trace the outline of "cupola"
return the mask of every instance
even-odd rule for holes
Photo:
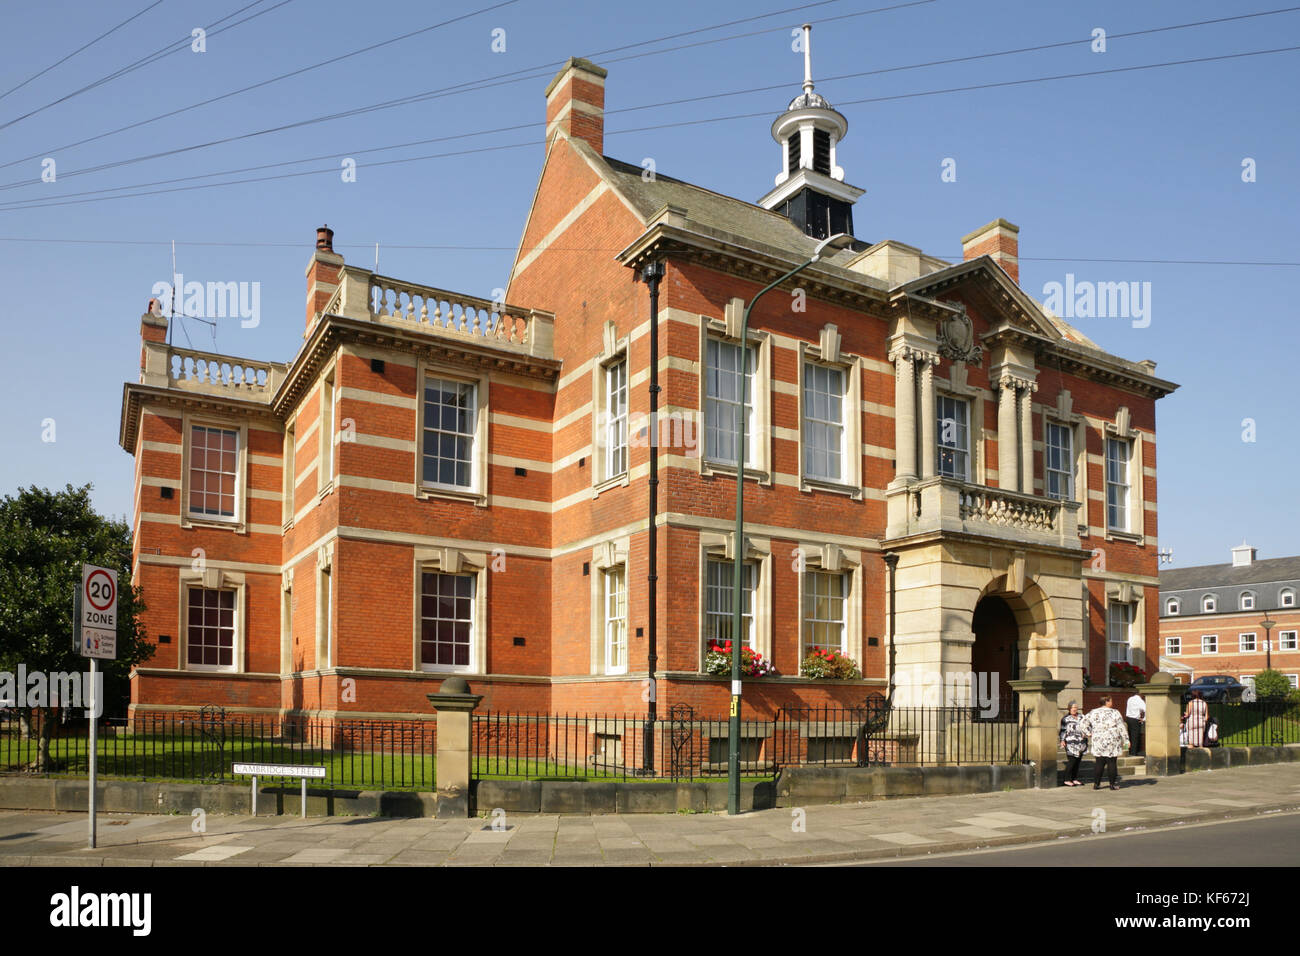
[[[844,171],[837,163],[837,147],[847,134],[848,122],[822,95],[815,92],[812,78],[810,45],[811,25],[803,24],[804,79],[802,91],[773,123],[770,132],[782,151],[782,169],[775,179],[775,188],[757,202],[762,207],[782,213],[811,237],[821,239],[840,233],[853,234],[852,206],[865,190],[844,183]]]

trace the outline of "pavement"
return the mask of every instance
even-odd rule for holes
[[[1110,834],[1300,810],[1300,762],[1199,772],[1168,778],[1126,777],[1117,791],[1088,786],[764,810],[731,817],[724,814],[632,814],[591,816],[515,815],[459,820],[369,817],[315,818],[101,814],[98,849],[88,850],[85,813],[0,811],[0,866],[258,866],[269,865],[392,866],[511,865],[535,866],[788,865],[921,856],[987,847],[1019,845],[1101,833]]]

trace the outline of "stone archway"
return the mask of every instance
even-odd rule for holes
[[[975,637],[971,649],[971,670],[976,676],[980,694],[991,693],[999,704],[996,713],[1002,714],[1015,713],[1016,707],[1009,681],[1019,678],[1023,670],[1021,660],[1021,626],[1013,609],[1006,599],[999,595],[991,594],[980,598],[972,614],[971,629]]]

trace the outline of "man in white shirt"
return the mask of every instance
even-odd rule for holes
[[[1129,752],[1133,755],[1144,755],[1144,739],[1143,732],[1146,710],[1144,701],[1140,694],[1135,693],[1128,698],[1126,705],[1126,721],[1128,732],[1132,746]]]

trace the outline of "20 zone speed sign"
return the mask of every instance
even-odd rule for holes
[[[81,591],[81,617],[79,623],[81,631],[81,652],[83,656],[111,660],[116,658],[117,573],[113,570],[84,564]]]

